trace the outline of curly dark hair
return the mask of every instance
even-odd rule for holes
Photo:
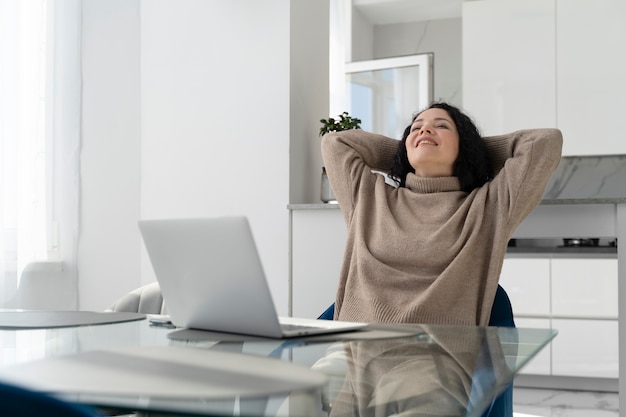
[[[453,168],[453,173],[459,180],[463,191],[468,192],[483,185],[492,178],[492,170],[486,146],[476,126],[470,118],[455,106],[442,102],[434,102],[427,108],[416,114],[409,125],[405,129],[390,171],[391,175],[401,188],[406,185],[406,177],[409,172],[415,173],[414,168],[409,164],[406,147],[406,141],[414,121],[423,111],[435,108],[443,109],[449,114],[456,126],[459,136],[459,152]]]

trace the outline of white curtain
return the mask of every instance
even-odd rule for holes
[[[78,216],[81,86],[80,66],[81,0],[0,0],[0,306],[14,300],[26,271],[35,271],[45,278],[48,271],[50,280],[63,280],[62,285],[52,282],[44,283],[45,287],[62,289],[66,308],[76,307],[76,259]]]

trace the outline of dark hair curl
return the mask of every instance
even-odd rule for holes
[[[416,118],[425,110],[436,108],[445,110],[455,123],[459,136],[459,152],[453,168],[453,173],[459,180],[463,191],[468,192],[483,185],[492,179],[492,170],[486,146],[476,126],[470,118],[455,106],[442,102],[434,102],[427,108],[416,114],[409,125],[405,129],[390,171],[391,175],[401,188],[406,185],[406,177],[409,172],[415,173],[415,169],[409,164],[406,147],[406,140],[410,132],[411,127]]]

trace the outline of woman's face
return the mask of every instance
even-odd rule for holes
[[[455,124],[447,111],[437,108],[433,108],[424,111],[418,115],[411,125],[411,130],[406,140],[406,146],[408,161],[415,170],[415,174],[422,177],[441,177],[453,175],[453,167],[459,152],[459,135]]]

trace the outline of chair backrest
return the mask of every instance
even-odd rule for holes
[[[167,314],[167,311],[158,282],[153,282],[153,283],[142,286],[130,292],[122,297],[106,311],[125,312],[133,312],[147,314]]]
[[[499,285],[495,296],[490,318],[489,326],[502,327],[515,327],[514,317],[511,302],[504,288]]]

